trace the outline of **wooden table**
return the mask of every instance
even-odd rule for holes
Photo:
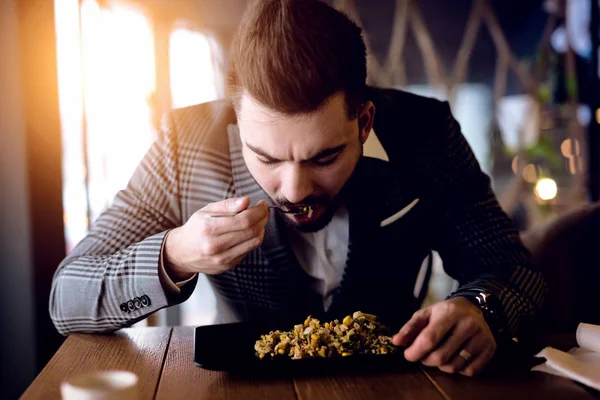
[[[411,399],[519,399],[527,397],[545,399],[593,399],[595,393],[567,379],[525,370],[515,373],[515,367],[473,378],[445,374],[434,368],[422,368],[416,364],[395,372],[380,372],[327,376],[300,376],[251,378],[204,370],[193,365],[193,327],[125,328],[113,335],[97,335],[75,334],[70,336],[24,394],[23,399],[60,398],[60,383],[70,376],[91,371],[114,369],[128,370],[138,374],[141,384],[141,399],[312,399],[390,399],[394,398]]]

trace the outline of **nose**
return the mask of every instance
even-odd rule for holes
[[[300,165],[296,164],[288,165],[282,177],[281,193],[290,203],[299,203],[301,202],[312,194],[314,189],[312,179],[309,171],[308,171]]]

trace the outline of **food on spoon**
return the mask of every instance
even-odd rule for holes
[[[377,321],[376,316],[358,311],[351,316],[346,316],[341,323],[337,319],[331,322],[320,323],[320,321],[309,316],[303,324],[295,325],[291,332],[273,331],[265,335],[261,335],[261,339],[256,341],[255,348],[258,358],[290,357],[294,359],[311,358],[344,357],[356,354],[386,354],[394,352],[396,348],[392,343],[392,337],[387,335],[388,329]]]
[[[297,207],[293,209],[292,208],[292,213],[295,214],[299,215],[309,213],[309,218],[312,213],[312,207],[310,206],[300,206],[302,207]]]

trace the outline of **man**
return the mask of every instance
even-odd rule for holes
[[[260,2],[245,14],[232,50],[228,83],[232,101],[215,102],[173,112],[164,138],[153,145],[126,188],[116,196],[114,203],[97,221],[91,231],[59,267],[54,280],[49,310],[60,333],[110,331],[130,325],[158,309],[185,301],[193,291],[198,273],[206,274],[217,294],[219,322],[269,317],[304,318],[308,315],[337,319],[358,310],[375,314],[399,332],[393,337],[396,345],[406,346],[405,357],[447,371],[473,375],[479,372],[495,353],[497,334],[515,335],[536,313],[543,298],[543,280],[529,269],[529,256],[507,216],[503,213],[446,103],[395,91],[366,87],[366,52],[360,29],[344,15],[318,0],[269,0]],[[421,263],[432,248],[440,252],[447,272],[463,284],[448,299],[412,314],[418,307],[412,292]],[[391,161],[386,162],[361,156],[363,145],[373,128],[377,133]]]

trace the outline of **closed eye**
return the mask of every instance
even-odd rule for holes
[[[301,162],[306,163],[310,163],[315,166],[320,167],[325,167],[334,163],[342,152],[347,148],[347,144],[343,144],[338,146],[326,149],[320,152],[310,159]],[[285,161],[283,160],[273,158],[261,149],[254,147],[247,143],[246,144],[247,147],[257,155],[257,159],[260,163],[268,166],[272,166]]]
[[[311,161],[314,165],[322,167],[328,166],[334,163],[337,159],[339,155],[339,153],[336,154],[332,156],[320,159]]]
[[[261,163],[265,165],[274,165],[279,163],[281,161],[276,161],[260,158],[262,157],[257,157],[257,160]]]
[[[321,167],[325,167],[331,165],[338,159],[339,153],[335,154],[335,155],[323,158],[321,159],[313,160],[309,161],[314,165]],[[257,157],[257,160],[261,163],[265,165],[269,165],[271,166],[279,163],[282,161],[276,160],[270,160],[259,157]]]

